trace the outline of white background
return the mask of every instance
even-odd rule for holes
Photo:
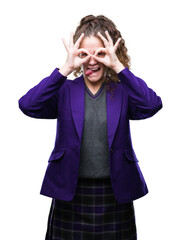
[[[56,120],[45,120],[35,119],[25,116],[18,107],[18,99],[47,76],[57,67],[61,67],[67,57],[61,38],[65,37],[68,42],[70,32],[75,30],[81,18],[89,14],[102,14],[112,19],[120,30],[128,48],[128,53],[131,57],[131,71],[137,76],[141,77],[163,100],[163,109],[150,119],[131,122],[133,145],[149,189],[149,194],[134,202],[135,206],[138,236],[138,240],[181,239],[180,224],[181,204],[181,185],[180,122],[181,118],[180,109],[180,57],[181,49],[180,22],[181,22],[179,1],[156,0],[148,1],[138,0],[120,1],[87,1],[33,0],[29,1],[21,0],[11,1],[1,1],[0,6],[1,40],[0,47],[0,105],[1,114],[0,135],[1,139],[0,164],[0,213],[1,239],[36,240],[44,239],[51,199],[40,195],[39,192],[46,168],[48,159],[54,145],[56,129]]]

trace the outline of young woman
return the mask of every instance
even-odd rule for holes
[[[147,194],[148,190],[132,145],[129,124],[130,119],[138,120],[148,118],[154,115],[162,106],[161,98],[151,89],[147,85],[141,78],[135,76],[129,69],[130,62],[124,40],[113,22],[103,15],[96,16],[90,15],[82,19],[74,34],[71,34],[69,45],[63,38],[63,42],[68,54],[64,65],[54,70],[49,77],[44,79],[19,99],[19,106],[23,113],[33,118],[57,119],[57,130],[54,148],[50,156],[48,165],[40,193],[53,198],[49,216],[46,240],[97,240],[137,240],[135,215],[133,201]],[[68,75],[73,72],[76,78],[68,81]]]

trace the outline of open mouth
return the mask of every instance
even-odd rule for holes
[[[98,68],[88,68],[85,73],[87,75],[89,75],[96,72],[100,70],[100,67],[96,67]]]

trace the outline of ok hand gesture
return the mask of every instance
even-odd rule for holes
[[[77,68],[81,66],[84,63],[88,61],[91,55],[90,54],[86,49],[80,48],[79,47],[82,40],[84,36],[84,33],[81,34],[81,35],[75,43],[74,45],[73,40],[73,34],[72,32],[70,38],[69,42],[69,46],[67,43],[64,38],[62,40],[68,54],[67,57],[66,61],[64,65],[59,71],[65,76],[69,75],[72,72]],[[80,54],[81,54],[84,53],[86,54],[86,57],[84,58],[80,58]]]
[[[94,58],[98,61],[102,63],[108,67],[112,69],[117,73],[118,73],[125,68],[121,62],[119,60],[116,54],[116,51],[121,40],[121,38],[118,39],[114,45],[113,46],[113,41],[110,36],[107,30],[105,33],[107,37],[107,39],[100,33],[98,33],[99,38],[100,37],[104,44],[105,48],[101,48],[97,49],[97,50],[94,55]]]

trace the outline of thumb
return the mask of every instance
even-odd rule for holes
[[[86,56],[85,58],[81,59],[80,63],[82,64],[85,63],[90,59],[91,55]]]
[[[105,63],[105,62],[104,58],[101,58],[94,55],[91,56],[94,58],[95,58],[95,60],[101,63]]]

